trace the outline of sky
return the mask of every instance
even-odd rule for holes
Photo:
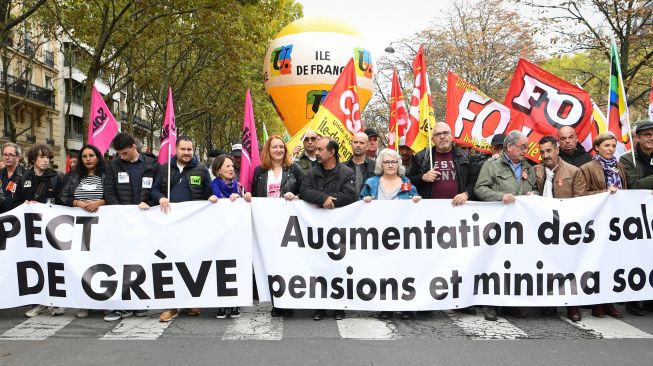
[[[429,22],[438,17],[442,17],[451,6],[451,1],[425,0],[378,0],[374,1],[350,0],[295,0],[303,6],[304,16],[326,16],[335,18],[353,25],[364,35],[372,52],[373,57],[377,59],[384,54],[384,50],[390,43],[412,35],[428,26]]]

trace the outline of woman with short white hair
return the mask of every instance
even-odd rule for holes
[[[402,166],[402,161],[400,155],[394,150],[385,148],[379,153],[376,160],[375,173],[376,175],[368,179],[361,190],[360,197],[364,202],[369,203],[374,199],[380,200],[410,199],[414,202],[418,202],[421,198],[418,194],[415,187],[411,184],[409,179],[405,177],[405,167]],[[389,311],[382,311],[379,316],[382,319],[388,319],[393,316],[393,312]],[[401,313],[403,319],[412,319],[415,313],[405,311]]]

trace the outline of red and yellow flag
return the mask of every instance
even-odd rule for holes
[[[414,84],[410,105],[409,122],[406,128],[406,145],[410,147],[413,151],[418,152],[429,146],[429,132],[434,127],[435,123],[434,109],[431,96],[430,87],[428,81],[426,66],[423,50],[423,45],[421,45],[413,62]]]
[[[399,82],[396,69],[394,69],[390,102],[390,115],[388,129],[388,148],[396,150],[398,149],[398,143],[401,138],[405,136],[407,127],[409,124],[408,114],[406,108],[400,83]]]
[[[353,155],[350,142],[354,133],[362,131],[361,115],[354,62],[351,58],[328,94],[312,120],[308,123],[287,142],[288,148],[291,152],[295,146],[301,146],[303,138],[307,131],[311,130],[324,137],[330,137],[339,143],[340,160],[343,161],[350,159]]]

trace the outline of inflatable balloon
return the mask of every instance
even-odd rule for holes
[[[355,62],[360,106],[362,110],[372,96],[374,70],[372,56],[361,35],[355,28],[343,22],[329,18],[317,17],[306,17],[295,21],[283,28],[271,42],[266,54],[264,65],[264,77],[266,90],[277,111],[291,135],[295,134],[314,116],[322,102],[349,60],[353,58]]]

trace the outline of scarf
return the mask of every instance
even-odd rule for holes
[[[236,179],[229,185],[220,178],[215,178],[212,182],[211,187],[212,185],[212,190],[214,195],[219,198],[230,198],[231,194],[236,193],[240,195],[238,188],[238,183]]]
[[[597,154],[594,158],[596,160],[600,163],[603,169],[604,174],[606,182],[606,187],[614,186],[619,189],[622,189],[623,187],[621,178],[618,173],[617,163],[617,159],[613,157],[612,159],[606,159]]]

